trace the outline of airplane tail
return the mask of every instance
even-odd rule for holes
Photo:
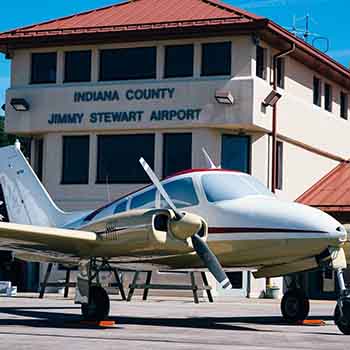
[[[23,224],[52,227],[59,227],[63,226],[77,217],[77,213],[68,213],[64,212],[57,207],[20,150],[20,146],[17,142],[16,145],[0,148],[0,185],[3,199],[0,199],[5,206],[9,222]]]

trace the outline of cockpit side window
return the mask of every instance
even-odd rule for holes
[[[152,189],[135,196],[131,201],[130,209],[140,209],[151,208],[155,208],[156,204],[155,203],[155,198],[156,192],[155,188]]]
[[[114,214],[118,214],[119,213],[125,212],[127,208],[127,199],[123,200],[121,202],[117,203],[114,209]]]
[[[164,184],[165,191],[167,192],[169,196],[173,201],[177,208],[181,208],[193,206],[198,205],[199,201],[195,191],[194,185],[192,179],[189,177],[177,180]],[[167,204],[162,197],[160,203],[161,208],[169,208]]]

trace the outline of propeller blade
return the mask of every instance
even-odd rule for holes
[[[183,216],[178,210],[175,205],[170,198],[159,180],[153,171],[149,166],[147,162],[143,159],[145,158],[140,158],[139,162],[142,166],[152,182],[160,193],[169,206],[174,212],[177,218],[181,218]]]
[[[217,258],[211,250],[204,240],[203,240],[196,234],[191,237],[194,249],[205,265],[215,278],[220,284],[223,289],[231,289],[232,287],[230,282],[225,272],[219,262]]]
[[[209,155],[204,147],[203,146],[202,151],[210,169],[214,169],[218,168],[216,166]]]

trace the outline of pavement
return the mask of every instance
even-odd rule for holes
[[[129,303],[118,300],[118,296],[112,296],[111,311],[111,318],[117,324],[109,329],[80,323],[80,307],[74,304],[72,299],[65,299],[59,295],[48,295],[41,301],[34,295],[23,294],[13,298],[0,297],[0,349],[46,349],[57,349],[61,350],[80,349],[102,350],[107,349],[153,349],[199,349],[203,350],[220,349],[306,349],[329,350],[349,348],[350,336],[342,335],[334,324],[332,318],[335,302],[321,301],[311,301],[311,318],[324,320],[327,324],[323,326],[310,325],[306,326],[286,325],[280,317],[279,300],[218,299],[212,304],[203,301],[197,306],[190,299],[180,299],[151,296],[145,303],[136,297]]]

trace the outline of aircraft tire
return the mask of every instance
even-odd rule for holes
[[[81,307],[82,315],[85,320],[94,321],[99,321],[106,320],[108,317],[110,309],[110,302],[109,297],[105,289],[99,286],[93,286],[90,290],[90,304],[82,304]]]
[[[281,310],[283,317],[287,322],[294,323],[300,321],[302,321],[306,319],[309,313],[310,307],[309,299],[308,299],[303,291],[299,289],[290,290],[285,293],[282,299],[281,306]]]
[[[350,300],[343,300],[343,317],[341,317],[339,306],[339,305],[336,306],[334,314],[334,321],[338,328],[342,333],[346,335],[350,335]]]

